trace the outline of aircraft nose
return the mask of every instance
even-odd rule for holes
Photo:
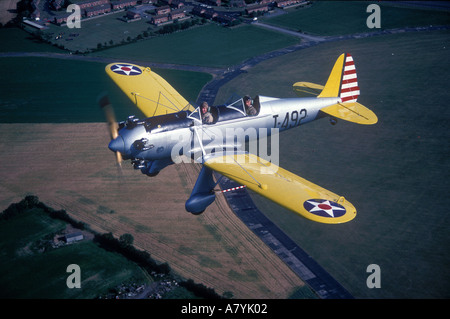
[[[125,153],[125,144],[123,139],[122,136],[119,135],[119,136],[111,141],[108,146],[111,151],[116,152]]]

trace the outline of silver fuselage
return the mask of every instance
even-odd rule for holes
[[[190,114],[184,113],[165,115],[127,124],[120,129],[117,141],[111,141],[110,148],[115,151],[119,151],[125,158],[149,161],[171,159],[184,154],[195,159],[200,155],[219,149],[240,149],[245,142],[256,140],[261,137],[270,135],[305,124],[316,119],[321,108],[338,103],[340,98],[292,98],[282,99],[258,96],[258,112],[257,116],[249,116],[242,112],[235,111],[226,106],[216,108],[216,115],[220,119],[212,124],[203,124]],[[220,115],[227,113],[227,118]],[[237,112],[229,116],[230,112]]]

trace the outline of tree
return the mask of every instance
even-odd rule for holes
[[[122,245],[127,246],[132,245],[134,241],[134,237],[130,234],[127,233],[120,236],[119,240]]]

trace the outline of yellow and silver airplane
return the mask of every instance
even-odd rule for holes
[[[185,155],[203,164],[198,178],[190,197],[186,202],[186,211],[199,215],[216,199],[214,188],[217,184],[211,173],[215,171],[292,211],[310,220],[325,223],[344,223],[356,217],[356,208],[343,197],[327,190],[281,168],[275,164],[245,150],[245,143],[259,139],[263,135],[271,135],[325,117],[330,117],[332,123],[339,119],[362,124],[375,124],[378,118],[372,111],[356,101],[360,93],[353,58],[347,53],[338,57],[325,86],[307,82],[297,82],[292,87],[297,94],[321,92],[312,97],[286,98],[282,99],[258,95],[252,99],[248,97],[240,98],[221,106],[205,106],[204,110],[189,103],[165,80],[149,68],[127,63],[113,63],[106,66],[106,72],[111,78],[148,118],[141,120],[131,116],[124,122],[116,123],[107,97],[101,98],[100,103],[107,115],[112,139],[108,147],[116,153],[118,164],[124,159],[130,159],[134,167],[146,175],[153,176],[168,165],[180,162],[180,155]]]

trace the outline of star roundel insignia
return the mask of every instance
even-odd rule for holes
[[[304,202],[303,205],[306,210],[311,213],[322,217],[335,218],[343,216],[346,212],[346,209],[341,205],[335,202],[323,199],[311,199]]]
[[[112,71],[118,74],[130,76],[131,75],[138,75],[142,73],[142,71],[137,67],[132,65],[124,64],[116,64],[112,66],[111,67],[111,71]]]

